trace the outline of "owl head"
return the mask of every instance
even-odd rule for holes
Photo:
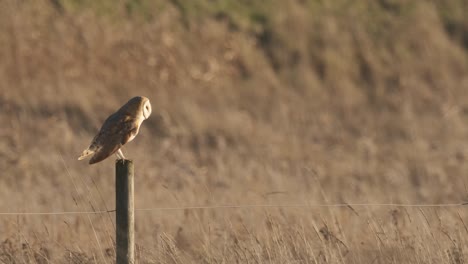
[[[118,112],[123,112],[132,115],[137,115],[142,114],[142,115],[145,121],[151,114],[152,110],[150,102],[148,98],[141,96],[136,96],[131,99],[124,105],[120,108]]]

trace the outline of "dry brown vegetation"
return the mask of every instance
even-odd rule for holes
[[[200,0],[196,1],[166,0],[150,1],[0,0],[0,198],[0,212],[48,212],[105,210],[114,208],[114,158],[92,166],[76,160],[106,117],[133,95],[146,95],[153,103],[153,117],[145,122],[139,136],[123,150],[136,164],[136,208],[148,208],[211,205],[358,203],[458,203],[467,200],[468,144],[468,15],[466,1],[407,1],[403,0],[319,1],[308,0],[270,1]],[[136,216],[137,263],[464,263],[468,250],[467,212],[465,207],[434,208],[369,207],[339,208],[294,207],[290,208],[259,208],[139,211]],[[93,215],[0,215],[0,263],[113,263],[114,215],[110,213]]]

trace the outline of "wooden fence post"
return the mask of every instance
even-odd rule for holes
[[[134,171],[133,160],[116,160],[116,177],[115,181],[116,203],[116,264],[134,264],[135,253],[134,226]]]

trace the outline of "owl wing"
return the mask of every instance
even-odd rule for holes
[[[101,129],[98,134],[93,140],[89,149],[95,149],[93,157],[90,159],[89,164],[93,164],[101,161],[112,155],[126,143],[127,143],[129,139],[138,132],[138,125],[134,118],[127,115],[111,115],[104,123]]]

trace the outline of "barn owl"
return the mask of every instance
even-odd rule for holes
[[[116,112],[108,117],[105,121],[97,135],[93,139],[89,147],[79,156],[78,160],[82,160],[88,156],[93,155],[88,164],[93,164],[103,160],[115,153],[119,159],[125,159],[120,147],[133,140],[138,133],[141,123],[149,117],[152,111],[150,102],[148,98],[140,96],[138,96],[131,99]]]

